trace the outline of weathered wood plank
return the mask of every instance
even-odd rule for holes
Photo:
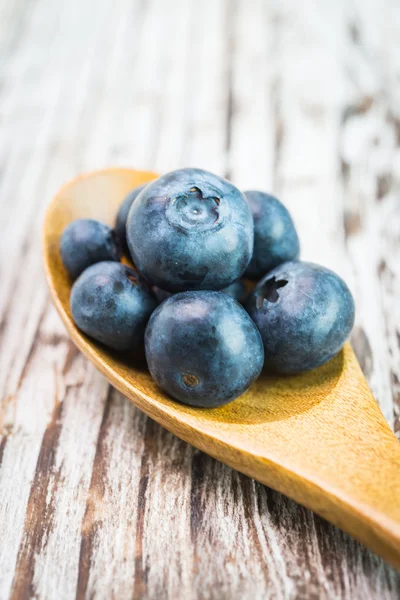
[[[347,58],[350,91],[348,103],[343,107],[340,146],[343,188],[345,199],[345,230],[348,253],[352,262],[356,283],[356,296],[358,311],[357,324],[353,340],[368,375],[370,385],[388,421],[393,425],[393,396],[391,392],[390,355],[383,308],[380,281],[380,269],[385,261],[385,252],[382,243],[385,239],[385,220],[388,173],[393,174],[393,158],[396,151],[396,138],[394,125],[386,119],[391,110],[390,87],[385,87],[390,67],[385,65],[385,57],[392,42],[385,32],[385,17],[377,10],[377,5],[370,4],[369,11],[371,21],[365,18],[360,6],[348,26],[348,53]],[[376,24],[370,36],[372,19]]]
[[[388,420],[399,428],[400,385],[399,358],[399,150],[399,25],[395,0],[324,4],[246,0],[100,1],[32,2],[0,2],[0,97],[2,134],[0,142],[0,539],[0,598],[178,598],[290,598],[393,599],[399,597],[400,577],[375,556],[312,513],[196,451],[149,420],[110,387],[72,347],[48,301],[40,266],[39,229],[44,205],[61,183],[77,172],[116,163],[162,171],[189,164],[228,174],[240,187],[263,187],[277,193],[290,207],[300,231],[304,257],[334,267],[350,281],[359,306],[354,342],[367,376]]]

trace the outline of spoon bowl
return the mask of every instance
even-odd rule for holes
[[[69,303],[71,282],[61,260],[59,242],[63,229],[73,220],[80,218],[95,218],[113,226],[117,211],[124,197],[135,187],[157,177],[155,173],[123,169],[109,169],[82,176],[65,185],[52,200],[45,216],[43,231],[43,253],[46,275],[53,301],[72,340],[116,388],[145,413],[182,439],[230,466],[277,490],[319,514],[356,538],[396,567],[400,569],[400,445],[385,420],[369,389],[353,351],[348,343],[339,354],[326,364],[311,372],[295,376],[275,377],[263,374],[247,392],[230,404],[214,409],[193,408],[176,402],[158,388],[142,363],[109,351],[80,332],[73,323]]]

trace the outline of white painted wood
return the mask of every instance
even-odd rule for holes
[[[399,198],[400,148],[400,13],[395,0],[375,0],[347,2],[214,0],[117,0],[53,2],[49,0],[0,0],[0,403],[0,599],[146,598],[225,599],[302,599],[391,600],[398,597],[400,578],[382,561],[305,509],[194,450],[143,416],[118,393],[74,350],[48,301],[40,260],[40,224],[46,203],[63,182],[79,172],[114,164],[164,171],[186,165],[200,166],[231,177],[241,188],[259,187],[276,193],[288,205],[299,228],[304,258],[328,265],[342,274],[354,289],[358,310],[354,344],[368,379],[390,423],[400,430]]]

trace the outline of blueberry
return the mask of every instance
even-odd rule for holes
[[[157,304],[146,282],[142,281],[135,271],[123,264],[114,262],[103,262],[93,265],[84,271],[74,284],[72,288],[70,302],[73,319],[78,328],[91,337],[111,348],[117,350],[135,350],[143,343],[145,326],[150,315]]]
[[[128,249],[126,238],[126,223],[129,211],[134,201],[138,195],[148,184],[146,183],[137,187],[130,192],[126,197],[122,203],[119,209],[116,219],[115,227],[115,231],[119,240],[121,246],[126,253]]]
[[[245,195],[252,211],[254,222],[254,246],[253,255],[245,274],[249,279],[259,279],[272,269],[284,262],[298,259],[300,249],[298,236],[290,214],[283,204],[275,197],[266,193],[258,191],[246,191]]]
[[[153,286],[152,290],[159,303],[163,302],[164,300],[168,298],[172,295],[171,293],[156,286]]]
[[[90,219],[79,219],[72,222],[64,229],[60,242],[60,248],[62,260],[65,267],[73,279],[79,276],[86,268],[95,263],[102,261],[119,261],[122,255],[121,248],[114,232],[110,227],[98,221]]]
[[[220,291],[231,296],[241,304],[245,304],[248,296],[248,290],[246,285],[243,280],[239,280],[234,282],[229,286]],[[153,286],[152,290],[158,301],[161,303],[173,294],[156,286]]]
[[[240,304],[244,305],[247,299],[249,294],[247,286],[243,280],[237,280],[227,287],[222,290],[221,291],[229,295],[239,302]]]
[[[226,180],[200,169],[187,168],[166,174],[147,186],[132,205],[127,222],[127,241],[133,259],[139,270],[152,284],[172,292],[195,289],[222,289],[241,276],[249,263],[253,248],[253,221],[250,208],[241,192]]]
[[[256,327],[244,309],[232,298],[224,293],[212,291],[191,291],[173,295],[162,303],[153,313],[146,328],[145,339],[145,349],[149,370],[156,383],[174,398],[186,404],[199,407],[215,407],[229,402],[244,392],[260,374],[263,364],[263,347],[261,337]]]
[[[265,352],[265,367],[279,373],[295,373],[309,370],[323,364],[335,355],[342,347],[353,327],[355,312],[354,302],[351,293],[343,280],[330,270],[311,263],[301,262],[287,262],[274,269],[261,280],[250,297],[247,306],[248,312],[260,330],[263,339]]]

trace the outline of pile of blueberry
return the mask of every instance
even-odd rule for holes
[[[95,220],[83,219],[72,222],[63,232],[60,245],[63,263],[74,281],[71,293],[71,309],[74,321],[80,330],[109,348],[138,356],[144,344],[148,368],[156,383],[178,401],[200,407],[216,407],[232,400],[244,392],[259,375],[263,367],[278,374],[293,374],[312,369],[326,362],[340,350],[351,331],[354,320],[354,301],[344,281],[331,271],[318,265],[299,261],[299,240],[292,220],[286,208],[275,197],[259,191],[241,192],[229,182],[201,169],[182,169],[167,174],[132,191],[121,205],[114,230]],[[132,267],[120,262],[124,254],[132,261]]]

